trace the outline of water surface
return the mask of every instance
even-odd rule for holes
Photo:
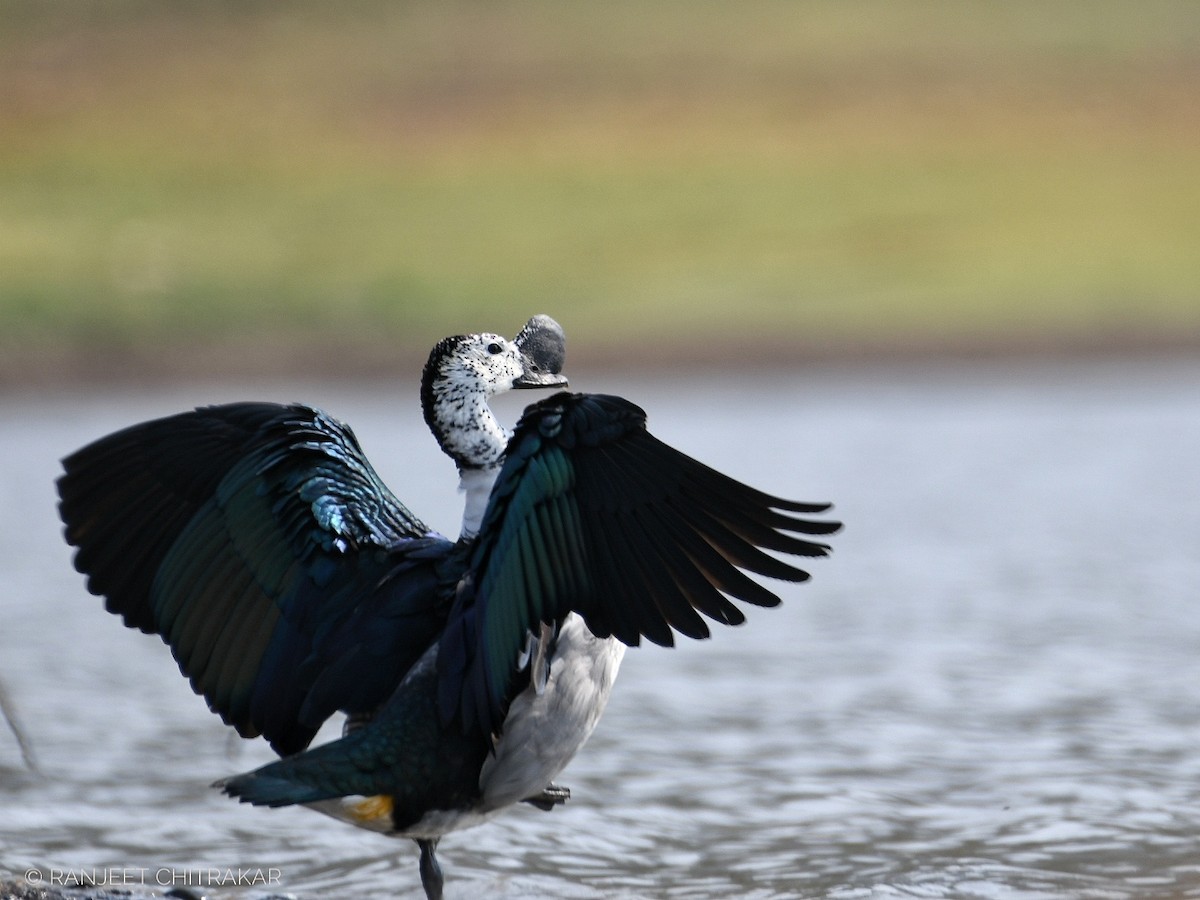
[[[795,373],[752,378],[589,380],[578,388],[622,393],[646,407],[658,436],[737,477],[796,499],[833,500],[847,525],[832,559],[814,563],[811,584],[781,587],[782,608],[749,611],[747,625],[669,651],[651,646],[628,653],[614,699],[595,737],[562,778],[575,792],[567,808],[546,814],[525,807],[441,844],[450,897],[686,898],[755,897],[1200,898],[1200,363],[1158,363]],[[265,811],[239,806],[206,786],[214,779],[269,760],[266,747],[234,740],[190,690],[159,640],[124,629],[85,591],[59,535],[52,485],[60,456],[112,428],[202,403],[251,398],[315,402],[354,425],[370,456],[400,497],[431,525],[454,533],[459,515],[453,472],[423,429],[413,390],[393,385],[281,385],[276,383],[0,397],[0,570],[3,574],[0,676],[23,715],[44,776],[27,775],[14,739],[0,731],[0,874],[128,868],[154,873],[259,868],[279,877],[271,886],[205,888],[209,897],[253,898],[275,890],[306,897],[421,897],[412,844],[362,833],[304,810]]]

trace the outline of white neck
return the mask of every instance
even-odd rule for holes
[[[497,465],[482,468],[460,469],[460,479],[459,490],[465,493],[466,497],[460,539],[471,539],[479,533],[493,486],[502,466]]]

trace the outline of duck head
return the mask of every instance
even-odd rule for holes
[[[492,333],[458,335],[442,339],[432,350],[422,375],[421,396],[424,418],[443,451],[453,459],[460,470],[497,467],[502,460],[509,436],[490,410],[489,398],[512,389],[559,388],[569,384],[561,372],[565,355],[565,339],[561,327],[550,317],[542,315],[530,319],[514,341]]]

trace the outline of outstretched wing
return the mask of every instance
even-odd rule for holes
[[[656,439],[647,431],[644,411],[619,397],[560,393],[527,409],[515,433],[439,649],[439,707],[444,721],[459,720],[464,728],[497,731],[515,682],[517,657],[539,622],[554,624],[572,610],[582,615],[593,634],[637,645],[642,635],[663,646],[673,644],[673,631],[698,639],[710,635],[704,616],[726,625],[744,622],[744,615],[729,597],[759,606],[776,606],[780,599],[744,572],[791,581],[806,581],[808,573],[764,551],[807,557],[826,556],[830,547],[809,538],[836,532],[841,523],[799,517],[828,510],[828,505],[794,502],[765,494],[713,470]]]
[[[439,634],[446,610],[438,608],[440,569],[452,546],[416,519],[380,481],[348,428],[320,411],[297,405],[240,403],[210,407],[137,425],[103,438],[66,458],[58,486],[66,537],[77,549],[75,568],[88,576],[87,586],[130,626],[162,636],[197,692],[243,736],[265,735],[280,754],[300,751],[334,710],[368,711],[385,699],[414,660]]]

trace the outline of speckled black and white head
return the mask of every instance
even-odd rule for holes
[[[496,467],[501,462],[509,435],[492,413],[487,403],[492,396],[514,388],[561,387],[568,383],[561,373],[564,346],[561,328],[550,317],[540,316],[529,321],[515,342],[491,333],[460,335],[445,338],[433,348],[422,376],[421,399],[425,419],[443,449],[461,469]]]

